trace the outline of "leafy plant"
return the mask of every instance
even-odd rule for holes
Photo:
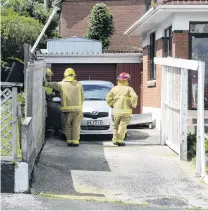
[[[102,42],[103,49],[108,48],[110,44],[110,40],[109,38],[113,35],[114,29],[113,17],[110,13],[107,7],[104,3],[98,3],[92,8],[88,24],[88,29],[85,35],[86,38],[98,40]]]
[[[17,98],[18,102],[21,107],[22,121],[24,121],[25,117],[25,93],[19,93]]]
[[[6,58],[11,56],[16,57],[23,58],[23,45],[24,43],[28,43],[32,44],[37,38],[43,26],[39,21],[34,19],[30,17],[20,16],[14,11],[11,9],[2,8],[1,11],[2,12],[1,17],[1,50],[3,59],[7,59]]]
[[[187,145],[188,159],[190,160],[196,156],[196,134],[193,134],[189,133],[187,137]],[[208,139],[205,139],[205,153],[208,153]]]
[[[39,20],[40,23],[44,25],[52,11],[51,10],[53,9],[45,10],[43,2],[36,0],[10,0],[8,1],[4,0],[5,4],[4,5],[3,3],[4,7],[9,8],[16,12],[17,13],[21,16],[31,17],[37,20]],[[46,31],[47,36],[51,37],[54,29],[55,31],[58,24],[57,19],[59,16],[60,15],[56,15],[52,20],[47,30]]]
[[[208,139],[205,139],[205,152],[208,153]]]
[[[27,43],[32,45],[36,40],[40,33],[48,18],[51,13],[52,9],[49,9],[47,12],[44,8],[44,4],[37,1],[31,0],[2,0],[1,5],[1,43],[2,59],[5,61],[7,57],[11,56],[23,59],[23,44]],[[45,36],[43,36],[42,41],[47,38],[58,37],[57,30],[59,15],[57,14],[53,19],[50,24],[46,31]]]
[[[196,156],[196,135],[194,134],[189,133],[187,139],[187,152],[188,160],[190,160]]]

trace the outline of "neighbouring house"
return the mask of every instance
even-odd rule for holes
[[[90,12],[93,6],[97,3],[102,2],[106,4],[113,16],[114,20],[115,31],[112,37],[111,36],[109,51],[137,51],[141,46],[141,39],[138,37],[129,37],[123,34],[124,32],[129,25],[135,20],[141,17],[145,13],[146,5],[146,0],[101,0],[103,1],[95,0],[63,0],[61,8],[60,25],[60,36],[63,38],[77,36],[83,37],[87,29]]]
[[[189,1],[173,0],[167,0],[163,1],[159,1],[155,2],[154,6],[149,8],[149,10],[140,18],[135,21],[124,33],[130,37],[142,37],[143,59],[143,92],[142,90],[143,100],[142,105],[143,113],[147,113],[152,112],[153,118],[156,118],[156,127],[160,129],[161,109],[161,66],[154,64],[154,57],[173,57],[187,59],[201,60],[205,61],[206,68],[205,83],[205,110],[208,109],[208,1],[206,0]],[[189,99],[188,97],[189,110],[188,114],[192,122],[190,124],[194,122],[196,118],[197,94],[197,75],[193,72],[189,72],[189,81],[188,79],[189,87]],[[204,115],[208,116],[207,110]]]
[[[71,67],[75,69],[78,75],[78,80],[105,80],[110,81],[116,84],[116,78],[119,73],[125,71],[131,74],[132,78],[130,85],[134,87],[139,97],[139,102],[138,106],[133,112],[137,114],[141,113],[141,105],[142,97],[141,86],[142,70],[141,37],[130,37],[124,34],[127,27],[135,20],[141,17],[145,12],[149,1],[141,0],[104,0],[100,1],[96,0],[63,0],[61,4],[61,11],[59,31],[61,39],[48,40],[47,45],[47,49],[41,51],[41,52],[38,56],[38,60],[44,60],[47,64],[47,66],[51,67],[54,73],[52,80],[57,81],[62,79],[64,71],[67,67]],[[110,45],[109,49],[103,51],[101,43],[94,40],[85,39],[84,35],[87,30],[90,12],[94,5],[101,2],[106,4],[113,16],[114,20],[115,31],[110,40]]]

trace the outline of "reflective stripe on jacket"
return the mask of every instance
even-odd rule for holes
[[[132,87],[128,86],[128,83],[118,83],[118,85],[111,89],[106,98],[107,104],[111,107],[113,108],[113,115],[131,115],[132,113],[132,109],[137,107],[138,96],[137,95]]]
[[[84,100],[84,93],[82,84],[76,81],[77,80],[69,81],[65,79],[63,81],[59,82],[47,82],[44,84],[48,87],[54,88],[55,89],[60,92],[61,98],[61,109],[63,112],[82,111]]]

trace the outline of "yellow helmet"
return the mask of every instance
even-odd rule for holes
[[[51,69],[50,68],[46,68],[46,76],[50,77],[53,76],[53,73]]]
[[[71,68],[67,68],[64,73],[64,77],[71,76],[75,77],[76,75],[75,71]]]

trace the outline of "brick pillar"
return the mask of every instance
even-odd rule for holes
[[[188,59],[189,55],[188,54],[188,47],[189,35],[189,31],[174,31],[173,34],[173,57],[179,58]]]
[[[148,86],[147,82],[150,81],[150,46],[147,46],[143,48],[143,105],[149,107],[160,108],[161,102],[160,103],[161,95],[160,97],[161,93],[161,67],[157,65],[156,70],[156,85],[154,86]],[[158,40],[156,40],[156,56],[158,57],[162,57],[163,53],[163,40],[162,38]]]
[[[150,51],[150,47],[149,45],[143,48],[143,81],[145,81],[145,82],[149,80],[150,76],[150,70],[149,72],[150,68],[150,55],[149,57]]]

